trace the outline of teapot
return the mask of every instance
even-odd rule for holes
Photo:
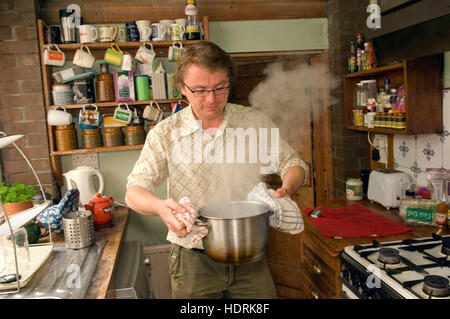
[[[80,204],[83,205],[88,204],[91,199],[95,197],[97,193],[102,193],[104,188],[104,183],[103,176],[100,171],[93,167],[89,166],[80,166],[75,169],[63,174],[64,178],[65,177],[68,189],[75,188],[79,189],[80,195]],[[99,180],[99,189],[95,191],[93,177],[97,176]]]
[[[91,200],[88,204],[84,205],[85,208],[93,213],[93,221],[95,225],[101,224],[109,223],[112,219],[114,210],[114,205],[113,198],[110,196],[102,198],[100,193],[97,193],[95,198]]]

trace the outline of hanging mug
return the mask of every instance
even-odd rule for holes
[[[82,45],[79,49],[76,50],[73,61],[73,64],[81,67],[90,69],[94,67],[95,58],[91,53],[89,49],[86,45]]]
[[[176,41],[169,47],[168,52],[168,60],[171,61],[178,61],[180,60],[183,48],[182,43],[178,41]]]
[[[47,124],[53,126],[68,125],[72,123],[72,115],[66,111],[66,109],[62,106],[57,106],[54,108],[49,110],[47,114]],[[62,109],[63,110],[58,110],[58,109]]]
[[[156,123],[160,122],[163,118],[163,112],[160,107],[158,103],[154,101],[153,100],[151,104],[146,106],[143,113],[143,117],[148,120],[152,121]],[[157,108],[154,107],[153,104],[156,104]]]
[[[63,66],[65,63],[65,56],[64,52],[62,52],[56,44],[50,44],[44,51],[44,64],[48,65],[57,66]],[[57,50],[52,50],[51,47],[57,48],[55,49]]]
[[[105,62],[120,67],[122,63],[122,59],[124,54],[120,49],[117,43],[115,43],[111,45],[111,47],[106,50],[104,58]]]
[[[135,56],[135,59],[143,63],[147,64],[152,65],[154,59],[156,54],[153,50],[153,44],[147,42],[140,46]],[[146,47],[148,46],[146,45],[150,45],[150,49]]]
[[[120,103],[115,110],[114,114],[113,119],[118,122],[128,124],[131,122],[133,116],[133,112],[131,111],[126,103]],[[127,108],[122,108],[121,106],[125,106]]]
[[[124,56],[123,54],[121,69],[124,71],[135,71],[135,59],[127,52],[125,52]]]
[[[98,107],[94,104],[85,104],[79,113],[79,123],[81,128],[84,129],[96,129],[101,125],[102,121],[102,117],[100,113],[98,111]],[[95,109],[93,110],[87,110],[88,107],[92,107]]]

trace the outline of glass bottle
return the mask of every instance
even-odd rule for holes
[[[355,41],[350,41],[350,53],[348,59],[348,69],[349,73],[352,73],[357,71],[356,65],[357,67],[356,58],[356,45]]]
[[[185,14],[187,17],[186,29],[185,30],[186,40],[200,40],[200,24],[198,14],[198,10],[196,5],[195,0],[186,0]]]

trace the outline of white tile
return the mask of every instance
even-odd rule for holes
[[[450,170],[450,136],[447,136],[443,144],[443,162],[442,166],[446,169]]]
[[[416,182],[417,178],[414,176],[413,172],[412,172],[410,167],[406,167],[398,165],[395,169],[401,171],[410,175],[411,177],[412,183],[416,184],[417,186]]]
[[[410,167],[416,159],[416,141],[415,136],[411,135],[407,136],[399,135],[394,135],[393,144],[394,161],[400,166],[406,167]]]
[[[450,90],[445,90],[443,94],[443,131],[440,137],[440,140],[443,144],[443,161],[442,166],[447,169],[450,169]]]
[[[425,134],[423,135],[418,135],[416,142],[416,158],[417,164],[423,171],[427,168],[441,168],[443,163],[442,161],[443,149],[443,144],[440,139],[440,135],[436,134]]]
[[[450,90],[444,90],[443,93],[443,124],[446,130],[449,131],[450,131]]]

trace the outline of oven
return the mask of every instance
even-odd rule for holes
[[[341,255],[341,267],[340,279],[342,283],[341,297],[352,299],[450,299],[449,279],[450,275],[450,261],[448,257],[450,252],[450,236],[441,236],[433,233],[432,237],[382,243],[373,240],[372,244],[351,246],[346,247]]]

